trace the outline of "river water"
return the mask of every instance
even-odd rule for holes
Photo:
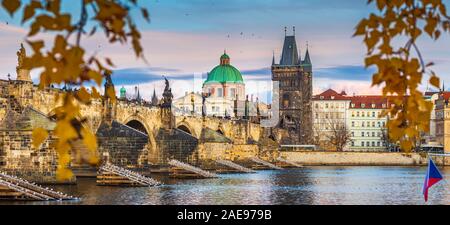
[[[78,179],[78,184],[71,186],[53,186],[53,188],[75,196],[81,197],[81,201],[76,202],[52,203],[42,203],[34,202],[25,204],[58,204],[133,205],[137,204],[164,205],[185,205],[195,204],[218,205],[227,204],[250,205],[271,205],[328,204],[355,204],[359,205],[372,204],[424,204],[422,188],[426,171],[426,167],[305,167],[305,168],[276,171],[260,171],[255,174],[234,174],[222,175],[219,179],[178,180],[156,177],[166,185],[158,187],[110,187],[96,186],[95,179]],[[450,205],[450,182],[442,181],[430,190],[429,204],[443,204]],[[445,179],[450,177],[450,168],[440,169]],[[11,204],[24,204],[15,202]]]

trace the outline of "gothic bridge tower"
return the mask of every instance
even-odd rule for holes
[[[281,144],[295,144],[299,145],[311,144],[313,130],[312,129],[312,65],[308,49],[307,48],[304,60],[302,60],[298,50],[295,35],[295,26],[294,28],[294,35],[287,35],[285,27],[285,38],[281,58],[278,65],[275,61],[275,56],[273,56],[272,67],[272,81],[278,81],[280,86],[279,100],[280,106],[280,119],[278,127],[283,128],[289,131],[289,137],[285,137]]]

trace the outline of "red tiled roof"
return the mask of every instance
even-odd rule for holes
[[[351,99],[350,107],[352,108],[369,109],[383,109],[387,108],[387,98],[386,98],[382,96],[352,96]]]
[[[449,100],[450,96],[450,92],[442,92],[440,95],[440,99],[442,99],[442,98],[446,100]]]
[[[425,92],[424,95],[425,96],[431,96],[435,94],[438,94],[440,92],[433,92],[427,91],[429,92]]]
[[[324,92],[318,95],[313,96],[313,100],[350,100],[350,97],[349,97],[345,95],[344,96],[345,92],[341,92],[341,94],[338,93],[332,89],[329,89]]]

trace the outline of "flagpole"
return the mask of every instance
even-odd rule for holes
[[[434,162],[432,156],[443,156],[444,162],[446,156],[450,156],[450,154],[432,154],[428,153],[428,160],[427,173],[427,177],[425,178],[425,182],[424,187],[425,189],[425,185],[428,185],[428,182],[430,170],[431,166],[433,165],[434,170],[439,174],[440,178],[440,180],[436,182],[436,181],[431,185],[427,187],[426,188],[428,193],[428,189],[436,183],[440,181],[444,181],[444,183],[448,185],[448,183],[440,172],[437,165]],[[429,205],[427,200],[424,204]],[[442,163],[445,165],[445,162]]]

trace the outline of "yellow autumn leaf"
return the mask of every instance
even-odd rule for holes
[[[25,7],[23,15],[22,23],[24,23],[32,17],[34,16],[37,8],[41,8],[42,6],[41,2],[37,1],[32,1]]]
[[[90,102],[90,100],[91,94],[87,91],[85,87],[81,87],[80,90],[78,90],[76,94],[78,98],[81,102],[85,103],[85,104]]]
[[[21,1],[19,0],[3,0],[2,2],[2,6],[6,9],[11,16],[19,9],[21,5]]]
[[[433,75],[430,79],[429,81],[431,85],[432,85],[437,88],[440,88],[440,78],[436,76]]]
[[[98,146],[97,143],[96,136],[87,128],[83,127],[81,130],[81,134],[83,139],[83,142],[86,146],[91,152],[95,152],[96,151]]]
[[[78,137],[78,135],[76,131],[68,121],[61,120],[63,121],[58,121],[55,130],[55,132],[62,142],[69,141]]]
[[[107,88],[106,93],[107,91],[107,96],[112,100],[110,101],[115,102],[116,100],[116,94],[114,88],[115,87],[111,87],[111,86]]]
[[[96,82],[98,86],[101,86],[103,77],[102,76],[101,74],[96,71],[92,70],[89,70],[88,73],[88,77],[92,79]]]
[[[413,147],[412,142],[407,140],[404,140],[400,142],[400,147],[401,145],[402,150],[408,153],[411,152],[411,151]]]
[[[102,97],[100,93],[99,93],[95,87],[92,87],[92,97],[96,99],[100,99]]]
[[[58,167],[56,173],[56,179],[59,181],[67,181],[72,179],[74,175],[73,176],[73,172],[70,169],[66,168],[62,168]]]
[[[46,130],[42,128],[37,128],[33,130],[32,135],[32,144],[34,147],[34,148],[38,149],[43,142],[47,139],[49,135],[47,131],[48,130]]]

